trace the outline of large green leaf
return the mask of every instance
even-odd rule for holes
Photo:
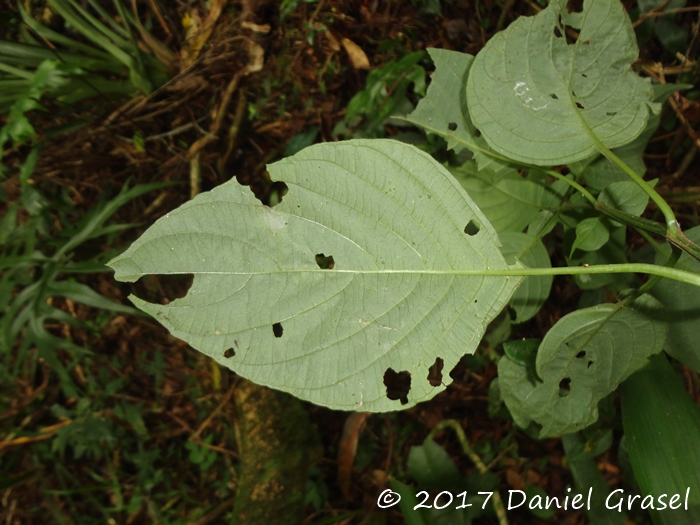
[[[515,310],[516,316],[513,321],[517,323],[525,322],[537,314],[549,296],[553,280],[553,276],[530,276],[525,278],[514,294],[509,305]],[[503,245],[502,252],[507,261],[513,258],[532,268],[547,268],[551,267],[550,257],[540,238],[528,234],[516,232],[504,232],[499,235]]]
[[[667,324],[658,320],[659,303],[649,296],[643,296],[630,306],[606,304],[575,311],[559,320],[546,335],[538,351],[536,362],[537,374],[543,382],[529,380],[524,366],[516,363],[506,356],[499,361],[499,383],[503,398],[518,425],[526,429],[532,420],[541,425],[540,437],[559,435],[577,431],[595,422],[598,416],[598,402],[612,391],[629,375],[646,365],[649,356],[660,351],[668,330]]]
[[[664,354],[653,356],[649,365],[625,381],[621,389],[621,408],[625,440],[635,477],[642,493],[653,498],[656,512],[650,512],[656,525],[697,525],[700,521],[700,428],[700,410],[685,390],[682,382],[669,363]],[[660,497],[663,493],[667,509],[661,510]],[[676,510],[668,508],[674,494],[681,496],[672,503]],[[689,498],[685,509],[686,490]]]
[[[269,167],[272,177],[287,184],[289,192],[275,209],[259,204],[250,190],[232,181],[198,197],[158,221],[121,256],[110,262],[119,280],[134,281],[147,274],[195,274],[188,296],[160,306],[132,297],[133,302],[194,347],[251,380],[334,409],[380,411],[395,410],[434,397],[444,386],[430,386],[428,369],[440,360],[448,372],[464,354],[474,352],[487,326],[508,301],[520,279],[482,274],[488,269],[506,271],[521,265],[508,266],[500,252],[497,233],[452,176],[428,155],[402,142],[357,140],[310,147]],[[386,381],[400,372],[404,381],[410,373],[410,392],[387,397]]]
[[[650,82],[637,76],[630,67],[638,55],[635,37],[630,21],[619,0],[585,0],[582,13],[567,11],[567,0],[553,0],[547,8],[534,17],[521,17],[502,32],[495,35],[475,58],[467,82],[467,101],[472,121],[495,151],[515,160],[540,165],[555,165],[585,159],[597,151],[591,132],[609,148],[619,147],[632,141],[641,134],[656,104],[651,103],[653,92]],[[567,26],[581,32],[574,43],[567,43]]]
[[[671,355],[696,371],[700,373],[700,290],[696,287],[666,279],[662,279],[652,290],[652,294],[664,304],[671,328],[664,348]],[[676,265],[676,268],[700,273],[700,262],[684,253]],[[694,242],[700,243],[700,225],[685,232],[686,236]],[[659,257],[660,261],[665,259]]]

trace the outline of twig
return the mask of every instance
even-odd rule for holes
[[[642,23],[648,18],[659,11],[665,8],[669,4],[670,0],[664,0],[662,3],[656,6],[647,12],[641,14],[638,20],[633,23],[633,27],[636,27]]]
[[[148,3],[155,15],[163,29],[167,33],[168,37],[172,37],[173,35],[169,25],[165,21],[161,12],[154,0],[148,0]]]
[[[687,119],[678,106],[677,102],[670,96],[669,102],[674,111],[685,128],[688,134],[693,141],[696,147],[700,148],[700,138],[697,133]]]
[[[65,419],[54,425],[40,429],[41,435],[30,437],[25,436],[3,441],[0,441],[0,451],[4,448],[45,440],[52,437],[63,427],[73,422],[71,419]]]
[[[639,19],[633,23],[633,27],[636,27],[642,23],[646,20],[650,18],[656,18],[668,15],[676,14],[685,12],[689,12],[700,11],[700,7],[688,7],[682,8],[672,9],[665,11],[660,11],[664,6],[668,4],[670,0],[665,0],[664,3],[647,12],[640,15]]]
[[[244,116],[247,103],[247,98],[244,90],[240,90],[236,110],[233,121],[229,129],[228,136],[228,142],[226,151],[219,159],[217,167],[220,176],[223,176],[225,166],[235,146],[237,138]]]
[[[205,442],[200,439],[195,440],[191,440],[198,445],[211,450],[233,457],[238,459],[240,455],[235,452],[222,447],[216,445],[212,445]]]
[[[200,435],[211,423],[213,419],[224,407],[229,401],[234,392],[236,385],[235,381],[234,383],[229,389],[219,404],[209,415],[202,423],[196,431],[192,435],[189,439],[189,441],[194,441],[198,440]]]
[[[505,23],[506,18],[508,14],[514,5],[517,0],[507,0],[502,9],[501,13],[497,22],[496,31],[500,31],[503,27]]]
[[[210,134],[199,139],[189,148],[188,155],[191,158],[198,152],[207,145],[217,139],[217,135],[221,127],[233,94],[238,86],[240,80],[247,71],[246,68],[237,72],[233,77],[227,86],[223,96],[221,104],[210,127]]]
[[[446,427],[452,428],[456,434],[464,452],[471,460],[478,469],[480,473],[485,474],[489,472],[489,470],[472,448],[460,424],[456,420],[450,419],[442,421],[435,426],[428,436],[431,440],[435,435]],[[500,525],[508,525],[508,522],[504,506],[499,493],[496,489],[493,493],[493,506]]]
[[[202,517],[195,521],[188,522],[188,525],[206,525],[214,521],[218,518],[227,510],[232,507],[235,499],[233,497],[221,503]]]
[[[311,16],[306,23],[306,26],[313,30],[313,23],[316,17],[319,14],[325,0],[321,0],[314,11]],[[292,60],[291,64],[287,71],[285,75],[285,80],[289,75],[295,68],[296,62],[300,57],[304,47],[302,46],[297,52]]]
[[[194,199],[200,192],[201,188],[200,180],[201,182],[201,175],[200,152],[198,151],[190,158],[190,199]]]

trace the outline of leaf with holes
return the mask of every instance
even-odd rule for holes
[[[620,147],[632,141],[642,133],[652,112],[658,111],[658,105],[652,102],[654,94],[649,80],[638,77],[630,68],[638,54],[636,39],[629,19],[619,0],[584,0],[583,12],[567,12],[567,0],[553,0],[548,7],[533,17],[521,17],[502,32],[495,35],[474,59],[467,83],[467,102],[472,121],[494,151],[518,161],[538,165],[558,165],[584,159],[597,152],[595,140],[599,140],[608,148]]]
[[[446,387],[433,377],[440,364],[450,371],[464,354],[475,351],[488,323],[504,308],[520,279],[506,275],[521,264],[508,265],[501,254],[495,230],[453,177],[428,155],[412,146],[394,141],[356,140],[314,146],[268,167],[272,178],[288,185],[288,193],[274,209],[260,204],[250,190],[232,181],[199,196],[159,220],[122,255],[110,262],[119,280],[132,282],[148,274],[195,274],[187,296],[165,305],[151,304],[132,296],[130,300],[164,324],[173,334],[252,381],[334,409],[377,411],[397,410],[429,399]]]
[[[524,367],[506,356],[499,361],[499,383],[503,398],[517,424],[526,429],[532,421],[541,425],[540,437],[548,437],[577,431],[595,422],[598,416],[598,402],[612,391],[628,376],[645,366],[650,355],[660,352],[668,331],[668,325],[659,319],[661,304],[647,294],[638,299],[630,306],[621,307],[613,304],[605,304],[576,311],[560,319],[545,336],[537,353],[536,370],[543,383],[533,382],[527,378]]]
[[[496,172],[509,169],[504,163],[495,159],[491,149],[472,122],[469,116],[464,89],[474,57],[468,54],[443,49],[429,48],[428,52],[436,67],[425,97],[420,100],[415,110],[405,119],[428,132],[436,134],[446,139],[449,148],[458,152],[466,147],[473,153],[480,170],[487,167]]]

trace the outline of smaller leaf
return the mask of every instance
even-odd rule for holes
[[[606,187],[598,197],[598,201],[602,202],[612,207],[630,214],[640,216],[644,211],[648,203],[649,197],[647,193],[639,187],[639,185],[631,181],[614,182]]]
[[[678,83],[674,84],[653,84],[654,94],[654,102],[663,102],[670,96],[676,92],[690,89],[694,87],[694,84]]]
[[[310,146],[315,140],[318,133],[318,128],[315,126],[311,126],[307,131],[296,134],[291,138],[286,147],[283,154],[285,157],[294,155],[306,147]]]
[[[427,525],[428,523],[424,518],[423,508],[416,511],[415,507],[420,503],[416,496],[416,491],[414,488],[404,484],[395,479],[391,479],[391,486],[395,494],[383,493],[385,497],[380,496],[379,501],[382,506],[387,506],[395,501],[399,497],[398,505],[405,519],[406,525]]]
[[[623,226],[611,228],[609,241],[596,251],[578,251],[574,253],[574,257],[567,257],[568,266],[603,264],[619,264],[628,262],[625,251],[626,228]],[[633,274],[593,274],[583,274],[574,276],[575,283],[583,290],[591,290],[606,286],[618,291],[628,288],[633,288],[639,285],[638,278]],[[575,240],[576,232],[574,228],[565,232],[564,245],[565,252],[569,250]]]
[[[538,213],[536,218],[527,226],[527,234],[536,237],[538,236],[543,237],[552,231],[557,224],[558,221],[553,219],[555,214],[551,211],[547,210],[543,210]]]
[[[669,52],[675,55],[677,53],[685,53],[688,47],[689,37],[689,33],[687,29],[678,25],[672,16],[665,16],[659,18],[656,23],[655,31],[664,48]]]
[[[541,343],[541,339],[522,339],[504,343],[503,347],[506,355],[515,362],[521,365],[527,366],[530,364],[534,365],[536,359],[537,351]]]
[[[610,235],[609,231],[598,217],[585,219],[578,224],[576,228],[576,238],[572,246],[569,257],[573,257],[574,251],[578,249],[585,251],[593,251],[597,250],[607,243]]]
[[[551,261],[548,253],[540,238],[527,234],[515,232],[504,232],[498,235],[503,245],[501,250],[507,261],[513,262],[517,260],[531,268],[551,268]],[[529,276],[523,280],[508,304],[517,312],[513,322],[522,323],[534,317],[541,308],[549,296],[553,280],[553,276]]]
[[[598,417],[598,402],[616,388],[620,382],[645,365],[649,356],[660,351],[668,331],[668,325],[659,319],[660,303],[646,294],[628,306],[605,304],[575,311],[561,318],[546,335],[537,353],[536,370],[543,383],[534,384],[528,380],[525,368],[506,356],[500,360],[498,366],[500,387],[504,401],[510,410],[516,423],[526,429],[533,421],[541,425],[540,438],[578,431],[595,422]]]
[[[517,170],[510,168],[497,171],[490,167],[479,170],[473,160],[457,168],[448,168],[489,220],[498,232],[520,232],[532,221],[536,218],[542,208],[554,209],[561,203],[560,187],[547,183],[543,177],[534,176],[526,178],[521,176]]]
[[[461,477],[457,468],[454,463],[445,450],[428,437],[421,446],[413,446],[410,450],[407,464],[408,472],[418,483],[421,489],[445,489],[459,483]]]
[[[504,343],[503,346],[506,356],[520,365],[526,368],[528,378],[532,384],[543,381],[537,376],[536,367],[536,361],[537,351],[541,343],[541,339],[523,339]]]
[[[544,502],[547,501],[548,494],[541,488],[533,485],[526,485],[524,490],[528,503],[534,499],[532,498],[538,498],[534,501]],[[529,511],[532,515],[542,520],[546,520],[552,517],[556,514],[556,508],[548,507],[530,506]]]

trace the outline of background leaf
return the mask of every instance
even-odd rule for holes
[[[627,448],[637,482],[644,495],[651,495],[656,499],[662,494],[668,494],[667,505],[673,494],[680,494],[681,509],[677,510],[650,511],[655,525],[695,525],[700,522],[700,417],[700,411],[684,388],[682,382],[663,354],[651,358],[649,365],[626,380],[621,389],[622,420]],[[685,494],[690,489],[688,510],[683,509]]]
[[[662,279],[652,290],[652,294],[664,304],[670,329],[664,348],[669,354],[694,370],[700,373],[700,339],[698,335],[700,331],[700,291],[695,287],[680,283],[673,282],[667,279]],[[700,273],[700,262],[684,253],[676,265],[677,268]],[[686,236],[696,243],[700,242],[700,225],[685,232]]]
[[[524,368],[505,356],[499,362],[499,383],[503,398],[518,425],[526,429],[532,420],[542,425],[540,437],[553,436],[577,431],[595,422],[598,416],[598,402],[612,391],[628,376],[645,365],[650,355],[660,351],[668,330],[667,325],[657,318],[660,304],[650,296],[643,296],[630,306],[620,308],[619,305],[605,304],[575,311],[560,319],[545,336],[537,353],[537,373],[544,383],[531,382],[524,372]]]
[[[618,0],[585,0],[582,13],[567,11],[567,0],[555,0],[535,17],[520,17],[504,31],[495,35],[478,54],[473,63],[467,83],[467,100],[472,121],[495,151],[520,162],[542,165],[556,165],[584,159],[597,151],[588,128],[609,148],[619,147],[632,141],[642,133],[651,113],[653,92],[650,82],[637,76],[629,67],[638,55],[635,36],[628,17]],[[567,43],[567,25],[581,33],[575,43]]]
[[[408,473],[417,481],[422,490],[439,489],[441,490],[450,488],[457,485],[461,480],[461,476],[456,466],[445,450],[428,437],[421,446],[415,446],[411,447],[408,457],[407,464]]]
[[[486,216],[497,232],[520,232],[535,219],[542,209],[553,209],[561,203],[560,185],[550,184],[538,174],[523,178],[516,169],[508,168],[496,172],[490,168],[478,170],[475,161],[469,161],[458,168],[449,168],[451,172]]]
[[[583,437],[578,433],[562,435],[562,441],[570,469],[576,483],[577,491],[584,496],[584,502],[588,495],[588,491],[591,490],[591,504],[590,509],[586,508],[586,513],[591,523],[598,525],[624,525],[627,520],[627,514],[623,509],[622,513],[616,509],[606,508],[605,501],[611,491],[611,487],[602,475],[594,459],[596,454],[589,450]]]
[[[572,257],[575,250],[578,249],[585,251],[596,251],[609,241],[610,233],[599,217],[583,219],[576,227],[576,237],[571,248],[570,257]]]
[[[501,251],[508,262],[516,259],[529,268],[551,268],[551,263],[548,252],[540,238],[528,234],[515,232],[505,232],[500,234],[500,238],[503,245]],[[513,322],[518,323],[524,322],[535,316],[549,296],[553,280],[553,276],[528,276],[522,282],[514,294],[509,304],[517,312]]]
[[[631,181],[624,181],[612,183],[605,188],[598,197],[598,200],[616,209],[635,215],[640,216],[646,208],[649,199],[648,194],[635,183]]]
[[[467,274],[508,267],[500,252],[497,233],[452,176],[430,156],[411,146],[394,141],[354,141],[313,146],[268,168],[273,178],[288,184],[289,192],[274,209],[260,204],[249,190],[232,181],[201,195],[162,218],[122,255],[110,262],[119,280],[134,281],[147,274],[194,274],[194,282],[186,297],[162,306],[131,297],[133,302],[191,345],[254,382],[286,391],[300,398],[337,409],[372,411],[396,410],[433,397],[445,386],[431,387],[427,371],[440,357],[449,372],[464,354],[474,352],[488,324],[508,301],[520,279]],[[334,264],[323,270],[317,263],[316,256],[333,257]],[[399,380],[399,393],[392,392],[392,377]]]

